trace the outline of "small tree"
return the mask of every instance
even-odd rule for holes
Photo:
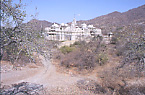
[[[1,46],[1,54],[0,56],[1,60],[4,53],[5,52],[9,53],[9,58],[12,60],[10,60],[13,64],[19,57],[20,53],[25,53],[25,55],[29,57],[29,60],[35,62],[34,58],[33,57],[33,52],[37,52],[37,53],[47,56],[50,60],[50,54],[51,48],[54,46],[49,45],[49,44],[44,38],[42,34],[42,31],[38,31],[34,30],[34,28],[23,23],[24,20],[26,16],[26,14],[24,10],[25,5],[22,4],[21,0],[19,0],[19,3],[15,3],[11,0],[1,0],[1,14],[0,18],[2,22],[2,27],[0,32],[1,32],[0,42]],[[33,24],[35,25],[34,22]]]

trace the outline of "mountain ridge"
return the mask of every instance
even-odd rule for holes
[[[143,6],[140,6],[136,8],[131,9],[125,12],[121,12],[123,13],[115,11],[106,15],[103,15],[89,20],[85,20],[77,21],[78,24],[86,23],[87,24],[92,24],[96,27],[100,28],[104,31],[103,32],[107,31],[106,32],[112,31],[112,28],[116,27],[120,27],[122,26],[131,24],[136,23],[144,22],[145,20],[145,5],[141,5]]]
[[[105,15],[99,16],[95,18],[88,20],[83,20],[77,21],[78,25],[83,24],[83,23],[90,24],[94,25],[94,26],[102,29],[104,34],[106,32],[112,31],[113,28],[120,27],[122,26],[131,24],[136,23],[145,22],[145,4],[136,8],[131,9],[125,12],[121,12],[115,11],[111,13]],[[30,21],[29,20],[28,24],[31,23],[38,23],[36,24],[37,30],[40,28],[50,27],[53,23],[51,22],[49,22],[45,20],[38,20],[34,19]],[[68,24],[70,24],[69,22]]]

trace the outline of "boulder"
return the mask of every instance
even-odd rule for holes
[[[39,93],[43,93],[44,92],[43,85],[35,84],[34,83],[22,82],[23,83],[13,84],[12,85],[12,86],[7,88],[6,89],[4,85],[1,89],[0,95],[39,95]]]

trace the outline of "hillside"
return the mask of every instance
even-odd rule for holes
[[[111,30],[112,31],[118,27],[124,26],[136,23],[140,23],[145,22],[145,5],[144,5],[140,6],[140,7],[129,10],[126,12],[121,13],[116,11],[108,14],[106,15],[100,16],[93,19],[88,20],[84,21],[83,20],[76,22],[79,24],[85,23],[88,24],[92,24],[97,27],[101,28],[105,31],[102,32],[107,32]]]
[[[41,20],[33,19],[28,22],[24,24],[26,24],[26,25],[31,27],[35,30],[39,30],[40,31],[42,27],[43,31],[45,27],[48,27],[52,25],[54,23],[49,22],[45,20]]]

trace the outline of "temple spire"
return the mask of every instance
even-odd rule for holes
[[[74,15],[74,20],[73,18],[72,26],[76,26],[77,25],[75,17],[75,13]]]

